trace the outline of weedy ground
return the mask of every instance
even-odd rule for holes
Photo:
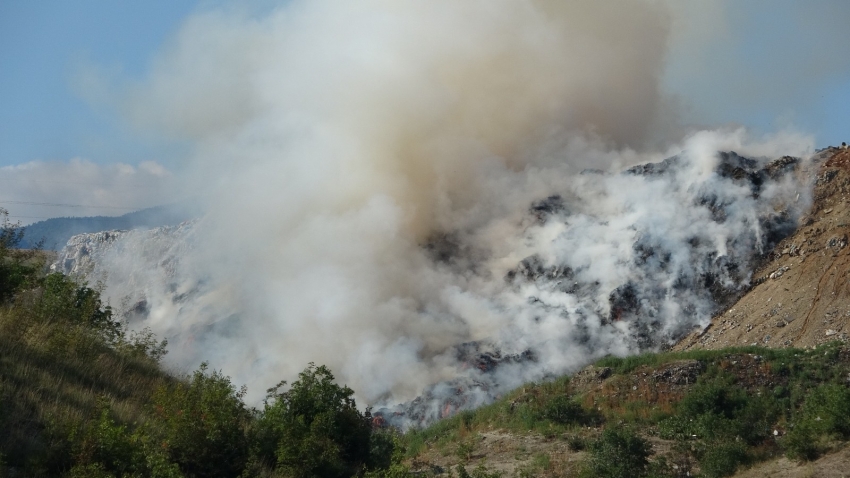
[[[845,453],[850,430],[850,348],[838,342],[808,349],[748,347],[649,354],[625,358],[608,357],[574,375],[517,389],[490,406],[460,414],[404,436],[410,466],[423,474],[457,473],[456,466],[477,470],[481,476],[730,476],[782,460],[785,469],[813,469],[814,464]],[[606,446],[614,430],[636,439],[646,447],[630,451],[625,445]],[[626,461],[631,452],[637,458],[632,469],[609,471],[600,465],[607,461]]]

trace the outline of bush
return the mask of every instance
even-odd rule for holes
[[[587,446],[587,440],[579,435],[571,435],[566,437],[566,442],[569,450],[574,452],[586,450]]]
[[[787,457],[792,460],[807,461],[816,459],[820,454],[821,447],[817,441],[815,432],[809,424],[805,422],[797,422],[783,439],[782,444]]]
[[[850,389],[844,386],[836,384],[825,384],[814,389],[804,403],[794,420],[790,431],[784,439],[784,448],[789,458],[801,460],[811,460],[817,458],[823,450],[825,442],[832,438],[845,439],[850,438]]]
[[[78,475],[83,470],[95,476],[114,473],[119,476],[134,471],[134,464],[137,460],[136,449],[133,439],[124,425],[116,424],[110,416],[108,402],[101,401],[99,419],[88,424],[88,429],[84,430],[82,439],[78,440],[72,434],[71,441],[76,442]]]
[[[702,474],[709,478],[716,478],[728,476],[734,474],[739,465],[747,463],[749,459],[746,448],[742,443],[736,442],[727,442],[729,443],[716,444],[708,449],[700,461]]]
[[[41,293],[34,305],[35,312],[40,320],[47,322],[58,320],[67,321],[74,324],[83,325],[100,333],[110,343],[114,343],[122,337],[123,331],[121,324],[113,319],[111,307],[102,305],[99,291],[84,285],[79,285],[72,279],[60,273],[54,273],[46,276],[42,281]]]
[[[658,426],[661,438],[682,440],[694,437],[710,441],[741,439],[750,445],[755,445],[764,441],[770,434],[772,425],[781,413],[775,398],[768,394],[760,396],[748,396],[745,391],[735,386],[727,379],[720,377],[710,381],[699,383],[686,395],[676,407],[678,414],[661,421]]]
[[[628,429],[606,428],[599,439],[592,443],[589,448],[590,455],[589,470],[595,477],[606,478],[632,478],[645,476],[649,462],[648,458],[651,454],[651,447],[648,441],[636,435]]]
[[[826,384],[816,388],[805,402],[803,408],[803,417],[813,422],[813,428],[827,434],[835,435],[844,439],[850,438],[850,390],[846,386],[835,384]]]
[[[409,478],[413,476],[408,466],[403,464],[404,458],[407,451],[401,442],[399,435],[392,431],[375,431],[372,434],[370,455],[371,453],[371,469],[364,474],[364,478]]]
[[[172,386],[158,388],[153,397],[152,418],[146,431],[153,440],[166,450],[170,461],[178,465],[182,473],[190,477],[231,477],[240,475],[246,466],[249,450],[246,430],[251,416],[242,401],[246,388],[237,391],[229,378],[216,371],[208,374],[205,362],[192,376],[188,383],[178,383]]]
[[[683,416],[694,417],[707,414],[721,416],[727,418],[733,418],[738,410],[742,409],[746,405],[747,396],[745,391],[722,379],[716,379],[711,381],[698,383],[682,400],[676,408]]]
[[[99,418],[86,422],[80,423],[78,428],[73,431],[69,441],[74,443],[74,458],[75,464],[69,473],[71,478],[81,477],[144,477],[151,476],[163,478],[182,478],[183,476],[176,464],[170,461],[161,443],[144,434],[141,429],[131,432],[126,425],[117,423],[112,419],[108,400],[101,398]]]
[[[589,413],[578,403],[567,396],[559,395],[550,400],[544,407],[542,413],[543,417],[553,422],[564,425],[578,424],[579,425],[590,423],[594,421],[595,417]]]
[[[497,471],[489,471],[483,464],[476,467],[470,474],[463,465],[458,465],[457,468],[458,478],[499,478],[503,475]]]
[[[343,477],[352,476],[367,468],[380,468],[388,463],[386,456],[393,452],[384,438],[373,436],[370,418],[358,411],[350,388],[336,385],[332,373],[324,366],[316,367],[312,362],[286,392],[279,392],[284,382],[269,390],[264,410],[257,427],[258,456],[265,461],[276,466],[287,476],[302,477]]]

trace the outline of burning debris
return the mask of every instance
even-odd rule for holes
[[[559,195],[553,195],[544,199],[533,203],[530,209],[531,214],[539,224],[544,224],[549,216],[566,212],[566,206],[563,198]]]
[[[619,174],[586,173],[569,178],[558,194],[543,195],[515,217],[514,225],[501,225],[504,235],[482,232],[487,223],[430,234],[423,243],[414,244],[419,262],[394,277],[411,290],[395,291],[376,306],[357,304],[370,315],[383,310],[381,327],[359,328],[342,309],[314,309],[314,314],[341,313],[329,322],[353,334],[333,349],[387,339],[385,347],[411,343],[393,350],[412,371],[376,372],[371,382],[351,371],[343,379],[360,390],[373,388],[362,402],[375,404],[372,415],[375,426],[416,427],[489,402],[522,383],[578,369],[592,359],[611,353],[624,354],[665,347],[729,304],[750,286],[750,275],[763,254],[795,227],[798,214],[796,175],[799,159],[785,157],[770,163],[725,152],[698,165],[687,153],[663,161],[635,166]],[[178,228],[116,234],[99,242],[100,236],[80,237],[66,248],[56,266],[70,270],[92,257],[95,271],[109,271],[109,283],[128,320],[158,326],[157,318],[173,312],[185,320],[168,322],[162,337],[180,346],[170,357],[184,355],[184,361],[211,353],[204,343],[254,343],[254,362],[272,368],[260,343],[252,342],[243,325],[245,310],[231,284],[213,281],[193,267],[213,264],[182,258],[195,246],[192,223]],[[285,286],[297,290],[309,279],[321,278],[322,264],[308,264]],[[314,319],[283,322],[286,337],[301,337],[312,325]],[[422,390],[417,398],[400,404],[390,390],[401,382],[409,393]],[[361,280],[389,281],[380,274],[352,275]],[[285,308],[302,298],[289,294],[278,306]],[[840,236],[830,247],[844,247],[847,239]],[[330,292],[323,289],[315,299],[322,303]],[[343,294],[359,288],[347,282]]]
[[[531,350],[527,350],[514,354],[504,354],[494,345],[490,343],[480,342],[466,342],[456,347],[456,357],[459,363],[463,364],[462,368],[473,368],[481,372],[491,372],[497,367],[503,364],[512,363],[520,363],[530,361],[535,361],[535,356]]]
[[[631,226],[631,243],[626,242],[623,256],[615,263],[630,273],[629,277],[609,289],[591,273],[595,263],[581,263],[581,255],[565,255],[560,261],[543,251],[524,258],[504,275],[504,281],[513,293],[524,298],[535,323],[560,319],[573,330],[569,347],[586,347],[588,356],[598,344],[595,329],[627,330],[634,350],[647,350],[665,346],[685,334],[688,327],[676,327],[700,317],[706,318],[729,305],[748,289],[753,265],[795,226],[796,215],[789,212],[787,204],[778,211],[773,207],[762,208],[754,218],[756,234],[748,233],[728,237],[724,253],[713,238],[696,229],[678,241],[670,241],[668,229],[654,229],[638,223]],[[637,177],[662,184],[690,198],[694,211],[705,210],[706,224],[724,225],[730,221],[741,224],[741,202],[756,204],[772,185],[782,181],[794,171],[800,160],[789,157],[766,163],[731,152],[718,154],[713,176],[698,184],[687,186],[676,183],[688,174],[689,163],[679,156],[630,168],[618,177]],[[430,387],[420,396],[411,402],[375,411],[375,421],[383,426],[417,426],[490,401],[504,389],[500,381],[505,367],[537,363],[542,352],[533,347],[516,354],[505,354],[495,341],[469,341],[453,347],[453,356],[462,376]],[[572,203],[559,194],[532,203],[528,211],[530,228],[561,228],[556,240],[569,235],[572,228],[606,226],[604,220],[589,221],[581,203]],[[457,235],[444,235],[426,246],[433,260],[440,262],[459,255],[466,248]],[[672,309],[681,317],[671,318]]]
[[[504,353],[492,343],[475,341],[463,343],[454,348],[456,360],[461,364],[461,369],[466,371],[471,375],[453,380],[436,384],[427,388],[423,394],[408,403],[372,410],[373,424],[378,427],[392,426],[404,429],[426,425],[434,420],[450,417],[459,411],[472,409],[491,401],[501,388],[495,373],[499,368],[509,366],[536,362],[536,357],[530,349],[514,354]]]

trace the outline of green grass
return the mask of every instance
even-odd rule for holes
[[[583,452],[589,457],[581,476],[678,476],[684,469],[671,463],[698,463],[703,476],[729,476],[741,466],[784,454],[795,460],[810,460],[850,442],[850,348],[837,342],[810,349],[770,349],[755,346],[603,358],[594,365],[612,369],[604,387],[579,388],[567,377],[524,385],[489,405],[398,436],[375,433],[356,409],[351,390],[338,388],[326,368],[309,366],[288,392],[277,393],[263,411],[247,408],[229,377],[202,368],[190,377],[172,377],[158,366],[165,347],[150,334],[129,335],[100,299],[100,291],[57,274],[45,276],[38,251],[17,251],[10,247],[20,236],[15,228],[0,220],[0,405],[0,476],[142,477],[147,476],[255,476],[304,475],[304,469],[340,471],[333,476],[349,476],[354,469],[372,478],[409,477],[401,451],[411,460],[430,448],[462,464],[471,460],[487,431],[500,430],[517,435],[537,434]],[[648,398],[632,386],[655,369],[680,360],[696,360],[704,364],[696,383],[668,388],[664,397]],[[527,463],[518,470],[518,477],[556,474],[554,456],[519,446],[513,452]],[[335,396],[343,394],[321,408],[317,426],[289,402],[315,404],[317,396]],[[667,440],[671,451],[665,456],[650,457],[648,436]],[[346,462],[336,438],[359,450],[364,461]],[[500,476],[480,466],[470,472],[458,465],[456,475],[483,478]],[[289,392],[304,389],[306,398],[297,400]],[[357,432],[357,442],[349,440],[345,430]],[[340,436],[332,439],[326,430],[337,430]],[[345,406],[331,414],[336,402]],[[275,461],[285,462],[287,468],[276,467]],[[314,391],[308,383],[322,385]]]
[[[670,463],[699,463],[703,468],[702,476],[728,476],[741,466],[785,454],[794,459],[812,459],[850,440],[850,390],[845,382],[850,369],[850,348],[835,341],[812,349],[771,349],[755,346],[710,350],[645,354],[632,357],[606,357],[594,363],[595,367],[609,367],[612,373],[601,392],[594,387],[587,391],[571,388],[569,377],[522,386],[490,405],[438,422],[425,429],[409,431],[403,438],[409,457],[416,457],[429,448],[437,450],[456,450],[460,446],[467,455],[469,439],[486,430],[496,429],[517,435],[538,434],[550,439],[563,440],[571,450],[601,450],[601,445],[594,445],[600,437],[586,427],[607,429],[627,425],[641,437],[658,436],[671,442],[669,456],[654,457],[645,468],[646,476],[672,476],[675,470]],[[644,398],[619,399],[630,394],[635,379],[673,362],[696,359],[704,365],[696,383],[681,388],[682,397],[665,408]],[[534,476],[544,471],[540,457],[520,454],[517,458],[529,461],[517,472],[523,476]],[[776,429],[788,430],[787,436],[773,437]],[[607,392],[619,398],[614,401],[605,401]]]
[[[100,403],[107,403],[115,417],[124,424],[142,423],[145,419],[144,407],[156,388],[176,381],[159,368],[158,363],[149,356],[119,350],[110,346],[94,331],[83,325],[57,321],[44,322],[8,307],[0,311],[0,431],[0,446],[7,466],[26,470],[34,463],[40,463],[45,472],[69,466],[68,456],[71,452],[67,437],[88,421],[98,417]]]

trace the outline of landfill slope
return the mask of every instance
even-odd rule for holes
[[[674,347],[679,350],[698,348],[712,349],[740,345],[758,345],[772,347],[809,347],[836,340],[847,341],[850,335],[850,250],[847,246],[850,233],[850,149],[830,148],[822,153],[820,160],[812,162],[809,170],[801,173],[813,175],[814,184],[811,209],[802,219],[797,230],[776,245],[753,275],[753,287],[733,305],[713,318],[709,326],[688,335]]]

